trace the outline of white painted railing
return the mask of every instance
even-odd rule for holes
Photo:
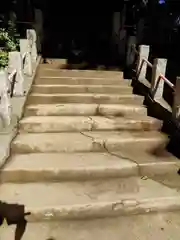
[[[150,85],[150,94],[153,101],[161,102],[159,100],[163,98],[164,86],[164,84],[166,84],[173,90],[174,94],[174,102],[172,108],[172,114],[174,118],[176,118],[180,116],[180,77],[177,77],[176,84],[171,83],[165,76],[167,61],[167,59],[155,59],[153,63],[153,64],[148,61],[149,53],[149,46],[145,45],[141,45],[140,47],[139,45],[139,51],[136,50],[135,46],[132,47],[134,52],[137,54],[138,60],[137,58],[136,75],[136,80],[139,81],[144,82],[140,80],[146,79],[147,67],[153,68],[152,69],[152,75]]]
[[[20,39],[20,52],[16,51],[12,52],[9,52],[9,60],[7,69],[1,70],[0,73],[0,117],[3,122],[3,125],[6,126],[10,124],[11,120],[12,107],[11,106],[10,99],[11,97],[24,96],[24,86],[25,76],[32,76],[33,72],[33,64],[35,64],[37,60],[36,33],[34,29],[28,29],[27,32],[27,38],[25,39]]]

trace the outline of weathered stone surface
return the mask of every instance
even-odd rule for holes
[[[126,86],[130,86],[131,82],[129,81],[126,82],[116,78],[100,78],[80,77],[51,77],[43,76],[41,77],[37,77],[34,82],[34,84],[40,85],[44,84],[45,85],[115,85]]]
[[[126,92],[131,82],[122,80],[121,73],[117,72],[94,71],[44,70],[44,65],[40,69],[34,85],[26,107],[25,117],[19,122],[21,127],[18,135],[11,144],[11,157],[8,164],[1,173],[1,200],[25,204],[26,210],[30,210],[32,214],[28,219],[28,226],[32,227],[23,238],[28,239],[44,239],[54,237],[58,239],[87,239],[136,239],[149,240],[159,238],[170,240],[172,228],[168,231],[168,235],[158,235],[159,231],[155,232],[154,228],[160,226],[161,220],[166,228],[169,223],[165,225],[166,220],[158,219],[159,214],[153,215],[147,213],[154,212],[180,210],[180,197],[178,179],[168,177],[169,181],[164,181],[164,177],[170,173],[174,176],[179,166],[177,159],[165,153],[160,154],[158,148],[165,145],[168,137],[154,130],[160,129],[160,122],[148,116],[146,109],[143,105],[144,97],[136,96]],[[165,218],[170,217],[174,224],[179,223],[179,219],[168,214]],[[51,220],[57,221],[60,225],[52,231],[53,224]],[[6,239],[11,236],[5,230],[1,236]],[[151,223],[154,230],[148,228]],[[80,219],[87,219],[82,224]],[[130,217],[121,217],[126,214]],[[70,221],[63,222],[64,218]]]
[[[102,93],[121,94],[130,94],[132,93],[132,89],[130,86],[112,85],[59,85],[61,84],[57,85],[53,84],[55,85],[33,85],[32,87],[32,91],[35,93],[49,94],[64,93]]]
[[[37,182],[42,181],[46,182],[51,181],[56,181],[77,180],[77,181],[90,179],[89,180],[100,178],[104,179],[107,178],[126,177],[136,175],[138,174],[137,164],[131,161],[118,157],[112,155],[108,153],[92,153],[50,153],[48,154],[46,153],[14,155],[11,157],[11,161],[1,174],[1,182]]]
[[[115,117],[109,118],[101,116],[93,116],[89,117],[77,116],[76,117],[70,116],[60,116],[62,117],[56,116],[33,116],[24,118],[20,122],[20,130],[31,133],[56,132],[65,132],[94,131],[92,130],[103,131],[126,130],[145,131],[156,130],[160,129],[162,125],[160,121],[154,118],[147,117],[141,118],[133,117]]]
[[[169,188],[149,179],[144,180],[137,177],[132,177],[130,178],[124,178],[112,180],[99,180],[80,182],[50,183],[52,184],[44,183],[37,183],[15,184],[6,183],[1,185],[1,200],[10,202],[23,203],[26,207],[26,211],[31,211],[32,215],[28,217],[29,221],[57,220],[64,219],[76,219],[98,217],[103,217],[134,214],[150,212],[161,210],[180,210],[180,194],[175,190]],[[36,193],[35,195],[31,193]]]
[[[44,153],[51,152],[90,152],[92,151],[97,152],[102,152],[106,151],[105,147],[110,151],[118,151],[120,147],[131,145],[141,146],[146,145],[150,149],[160,143],[164,143],[167,139],[161,135],[154,132],[94,132],[73,133],[64,133],[26,133],[18,135],[12,143],[11,148],[12,146],[12,152],[21,153],[36,153],[41,152],[39,153],[46,152]]]
[[[28,96],[28,104],[55,104],[60,103],[58,104],[65,103],[75,103],[102,104],[126,104],[127,101],[131,104],[137,104],[141,105],[143,103],[143,99],[145,99],[141,96],[136,96],[129,94],[118,95],[114,94],[89,94],[91,93],[85,94],[43,94],[33,93]]]
[[[101,71],[93,70],[76,70],[56,69],[52,68],[48,65],[47,64],[47,68],[41,68],[41,65],[38,72],[40,76],[47,76],[54,77],[52,76],[61,77],[81,77],[98,78],[112,78],[123,79],[123,72],[117,71],[105,71],[99,70]]]
[[[156,213],[144,215],[132,215],[129,217],[125,216],[125,217],[108,218],[100,219],[72,221],[42,222],[44,223],[28,223],[26,231],[23,240],[30,240],[34,239],[43,240],[47,239],[60,240],[72,240],[72,235],[74,240],[83,240],[81,239],[90,240],[97,240],[101,239],[106,240],[118,240],[122,239],[133,240],[150,240],[158,238],[160,240],[179,240],[180,224],[180,212],[179,211],[172,213]],[[14,227],[1,228],[1,240],[13,239]]]
[[[117,116],[121,117],[134,114],[134,116],[139,115],[143,116],[147,114],[147,110],[145,107],[137,105],[131,105],[125,104],[127,105],[119,104],[83,104],[81,103],[77,104],[69,103],[65,103],[63,104],[44,104],[30,105],[26,106],[25,112],[25,116],[95,116],[93,115],[102,116]]]

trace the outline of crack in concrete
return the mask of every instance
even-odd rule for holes
[[[121,159],[130,161],[136,164],[138,169],[138,175],[142,177],[142,178],[145,177],[142,173],[141,170],[140,164],[138,162],[131,158],[125,156],[120,153],[118,154],[116,154],[112,152],[110,152],[106,145],[106,140],[102,140],[102,146],[106,152],[110,155],[118,158]],[[94,140],[96,140],[94,137],[87,135],[83,132],[81,132],[79,133],[86,137],[90,138],[93,142],[94,143],[98,143]]]
[[[142,177],[141,170],[139,163],[134,160],[131,158],[123,156],[121,153],[117,155],[117,154],[110,152],[106,145],[106,141],[103,141],[103,148],[104,148],[106,152],[112,156],[114,156],[120,158],[124,160],[127,160],[133,162],[137,165],[138,169],[138,173],[140,177],[141,175]]]

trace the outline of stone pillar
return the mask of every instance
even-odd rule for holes
[[[10,97],[8,93],[9,88],[8,83],[8,75],[7,71],[3,70],[4,71],[0,71],[0,117],[2,121],[2,125],[5,127],[9,125],[11,122],[11,110]]]
[[[174,118],[178,118],[179,120],[180,114],[180,77],[177,77],[175,86],[174,101],[173,107],[172,111],[173,115]]]
[[[29,42],[31,50],[31,55],[33,64],[35,61],[36,63],[37,57],[37,40],[36,31],[33,29],[27,29],[27,38]]]
[[[160,74],[162,74],[164,77],[166,72],[167,59],[155,59],[153,65],[152,72],[151,89],[151,93],[154,100],[157,100],[162,98],[163,97],[164,85],[164,81],[163,79],[159,79]]]
[[[16,70],[16,81],[14,87],[14,92],[13,90],[14,95],[19,96],[23,96],[24,94],[24,89],[23,85],[24,81],[23,69],[23,66],[21,54],[22,53],[14,51],[9,53],[9,64],[8,69],[9,73],[14,72],[12,71]]]
[[[20,39],[20,52],[22,57],[23,63],[23,69],[25,74],[29,76],[32,76],[33,71],[32,69],[32,65],[31,54],[29,42],[27,39]],[[24,56],[24,60],[23,58]]]
[[[137,67],[136,71],[137,73],[137,80],[145,79],[146,77],[147,67],[147,63],[144,62],[145,63],[141,63],[143,62],[143,59],[144,59],[148,60],[149,56],[150,47],[147,45],[140,45],[139,48],[139,54],[137,63]]]

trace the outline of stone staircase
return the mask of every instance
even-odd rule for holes
[[[51,239],[60,240],[90,240],[94,239],[113,240],[127,239],[144,240],[160,239],[179,239],[180,227],[180,219],[178,210],[180,210],[180,185],[179,177],[176,173],[180,165],[176,158],[163,150],[168,138],[160,132],[162,122],[147,115],[147,110],[143,103],[143,96],[132,95],[132,89],[128,80],[123,80],[122,72],[104,71],[90,71],[58,70],[53,65],[40,64],[39,69],[26,104],[24,115],[19,124],[19,133],[13,141],[11,148],[11,156],[8,164],[1,173],[1,185],[0,189],[1,199],[8,202],[25,204],[26,210],[32,213],[28,218],[27,229],[23,239],[28,240],[32,239],[45,240]],[[13,239],[12,227],[0,229],[2,240],[8,240]]]

